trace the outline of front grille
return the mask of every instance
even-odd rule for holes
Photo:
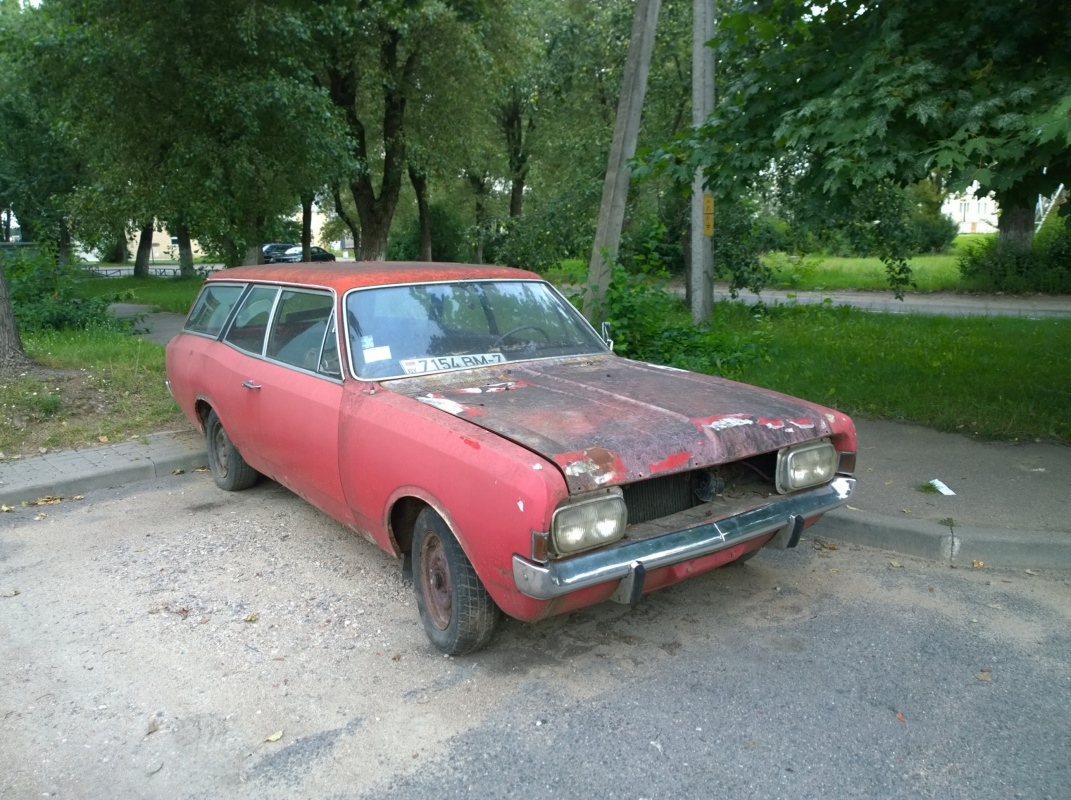
[[[686,472],[641,481],[623,486],[622,490],[628,513],[628,525],[635,525],[686,510],[700,503],[693,492],[691,474]]]
[[[628,513],[628,525],[633,526],[679,513],[705,503],[700,497],[713,478],[716,484],[718,503],[734,503],[743,498],[754,496],[767,496],[775,490],[769,477],[772,473],[776,462],[776,453],[769,453],[708,469],[672,474],[644,480],[621,486]]]

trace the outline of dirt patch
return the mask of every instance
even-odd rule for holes
[[[5,372],[0,379],[0,458],[34,455],[51,450],[74,448],[126,440],[180,424],[180,413],[167,396],[166,390],[147,381],[143,386],[130,386],[128,381],[113,369],[61,369],[32,364],[23,369]]]

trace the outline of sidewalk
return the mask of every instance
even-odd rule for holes
[[[1071,516],[1067,512],[1071,470],[1071,447],[1033,442],[1016,444],[981,442],[962,435],[944,434],[902,423],[858,420],[860,447],[857,476],[860,482],[850,505],[828,515],[805,533],[805,539],[837,540],[969,567],[977,560],[988,566],[1045,569],[1071,569]],[[157,434],[140,441],[62,452],[0,462],[0,503],[13,507],[49,495],[67,496],[141,480],[165,478],[178,469],[190,471],[206,464],[204,440],[192,430]],[[936,477],[957,493],[953,497],[919,491],[918,487]]]
[[[1071,295],[994,295],[978,296],[944,292],[929,293],[907,292],[902,301],[896,299],[891,290],[875,291],[842,290],[836,291],[802,291],[766,289],[757,295],[747,290],[740,291],[738,300],[752,305],[757,303],[813,305],[828,302],[834,305],[849,305],[862,310],[904,314],[913,313],[949,316],[1007,316],[1031,318],[1054,317],[1071,317]],[[730,294],[723,284],[714,288],[714,301],[730,299]],[[684,291],[681,287],[677,293],[683,296]]]

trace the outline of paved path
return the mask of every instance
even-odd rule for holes
[[[890,291],[837,291],[827,292],[766,289],[757,295],[751,292],[742,292],[738,299],[746,303],[787,304],[815,305],[828,302],[834,305],[849,305],[863,310],[902,314],[913,313],[952,316],[1013,316],[1030,318],[1053,317],[1071,317],[1071,296],[1030,295],[1026,296],[1000,295],[969,295],[946,292],[936,293],[907,293],[902,301],[896,299]],[[715,286],[714,300],[730,299],[730,294],[724,286]],[[677,291],[683,296],[683,288]]]

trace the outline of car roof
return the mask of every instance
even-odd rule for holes
[[[489,265],[471,265],[441,262],[306,262],[302,264],[272,264],[236,267],[217,271],[207,279],[211,282],[247,281],[261,281],[330,287],[341,293],[351,288],[398,284],[491,279],[529,279],[542,280],[541,276],[533,272],[514,268]]]

